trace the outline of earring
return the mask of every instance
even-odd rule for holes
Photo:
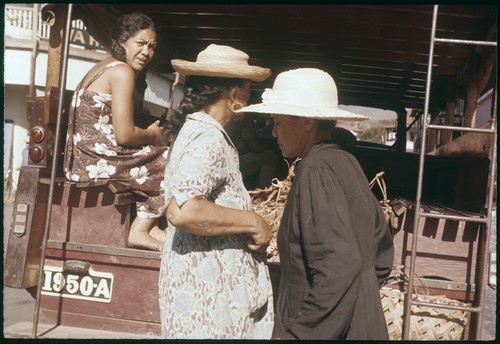
[[[236,100],[234,100],[231,104],[231,109],[234,113],[235,112],[238,110],[239,110],[244,107],[244,104]],[[236,109],[236,104],[239,107],[237,108]]]

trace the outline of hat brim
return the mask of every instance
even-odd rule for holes
[[[189,76],[190,75],[205,76],[214,77],[235,78],[245,79],[257,82],[263,81],[269,78],[271,74],[271,69],[256,66],[242,65],[221,65],[206,63],[193,62],[176,59],[171,61],[174,70],[183,75]]]
[[[309,118],[328,120],[337,120],[360,121],[369,119],[368,117],[350,112],[336,107],[328,107],[314,108],[285,104],[266,104],[262,103],[247,106],[235,112],[250,112],[270,114],[279,114]]]

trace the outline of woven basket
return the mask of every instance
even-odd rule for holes
[[[461,340],[463,335],[464,329],[467,323],[467,312],[458,310],[420,306],[413,305],[410,320],[409,340]],[[381,300],[388,329],[390,340],[400,340],[402,337],[402,326],[404,310],[404,293],[397,289],[392,288],[388,286],[385,286],[380,289]],[[460,306],[469,306],[459,301],[447,298],[443,296],[434,296],[413,294],[414,300],[424,302]]]
[[[384,178],[385,172],[382,171],[376,174],[376,175],[369,184],[372,189],[376,182],[382,194],[383,199],[379,201],[384,214],[385,219],[393,236],[397,228],[394,211],[388,199],[387,187]]]
[[[252,199],[252,207],[254,211],[264,218],[271,228],[272,234],[271,240],[266,250],[267,254],[267,262],[279,263],[279,254],[277,246],[277,235],[287,197],[292,185],[295,174],[295,168],[300,159],[298,158],[290,165],[286,159],[285,161],[289,168],[288,176],[283,180],[273,179],[272,185],[264,189],[256,189],[248,192]]]

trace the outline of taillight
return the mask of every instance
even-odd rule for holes
[[[45,139],[46,137],[44,128],[40,126],[34,126],[30,132],[30,136],[31,142],[36,144],[31,145],[28,152],[30,160],[34,163],[40,163],[43,159],[45,154],[44,149],[41,144]]]
[[[32,166],[36,166],[44,168],[49,164],[49,159],[51,154],[50,149],[51,131],[48,124],[45,123],[45,108],[46,106],[45,97],[35,97],[37,98],[28,99],[28,103],[27,114],[29,127],[28,160],[28,165]]]
[[[33,128],[32,128],[30,133],[31,139],[33,142],[38,143],[42,142],[45,138],[45,132],[43,128],[41,127],[35,127]]]
[[[44,156],[44,152],[43,148],[39,145],[34,145],[29,148],[29,152],[28,153],[31,160],[35,163],[41,162]]]

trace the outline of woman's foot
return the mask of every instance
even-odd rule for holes
[[[163,242],[157,239],[150,235],[150,231],[154,228],[157,228],[156,223],[157,219],[143,219],[137,217],[131,225],[128,240],[127,246],[130,248],[134,248],[150,250],[155,251],[162,251],[163,246]]]
[[[128,248],[134,248],[150,250],[155,251],[162,251],[163,246],[163,242],[156,239],[147,233],[139,232],[135,232],[131,231],[129,234],[128,243]]]
[[[166,238],[166,230],[163,230],[157,226],[154,226],[149,233],[150,236],[159,241],[163,244],[165,242]]]

